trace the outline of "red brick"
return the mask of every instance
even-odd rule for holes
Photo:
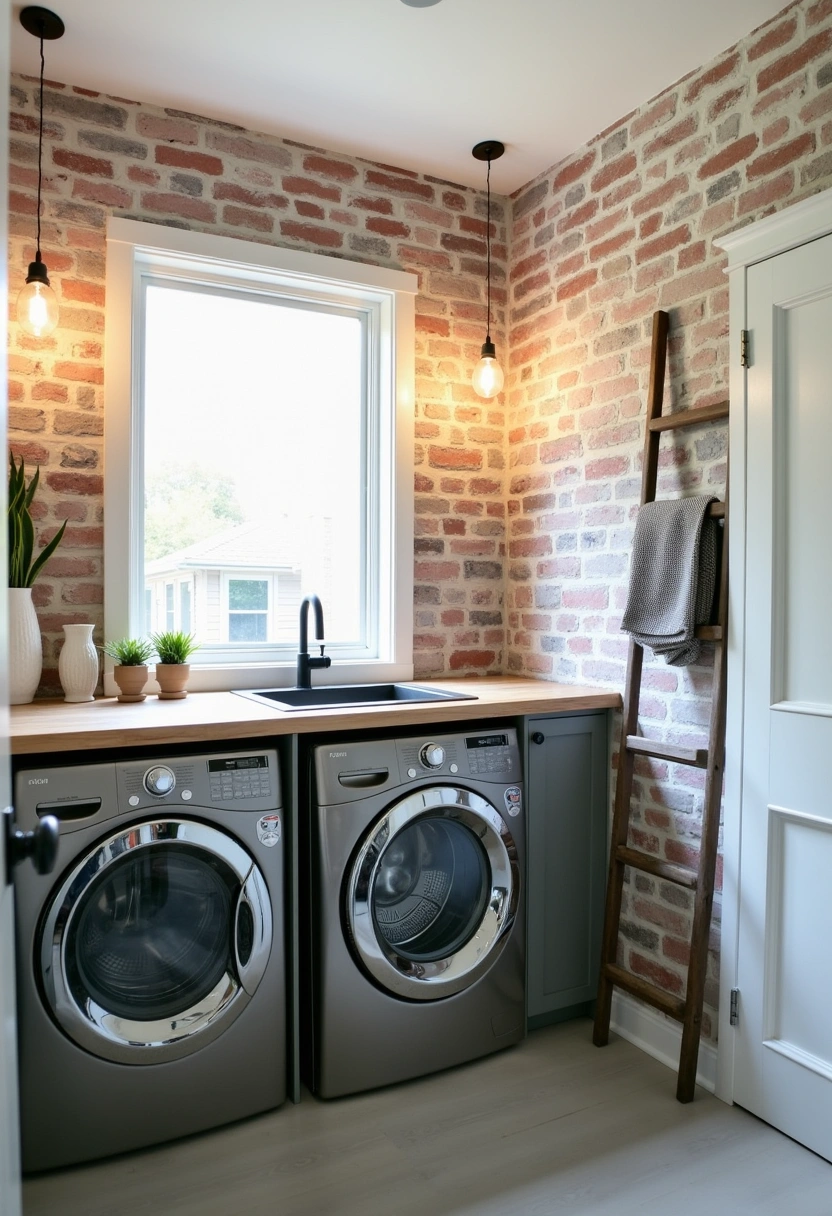
[[[415,321],[417,332],[438,335],[447,338],[450,334],[450,324],[447,319],[440,317],[417,314]]]
[[[698,125],[698,117],[694,114],[689,114],[688,116],[664,131],[643,147],[643,160],[648,160],[692,135],[696,132]]]
[[[288,205],[288,200],[285,195],[251,190],[233,183],[225,182],[218,182],[213,185],[212,193],[213,197],[218,200],[234,202],[253,208],[268,208],[280,210],[286,209]]]
[[[624,474],[629,471],[630,461],[628,457],[621,456],[608,457],[588,462],[585,468],[585,477],[587,481],[598,480],[607,480]]]
[[[103,366],[68,362],[57,362],[53,369],[54,375],[59,378],[91,384],[103,384],[104,380]]]
[[[662,214],[659,212],[655,212],[642,221],[639,228],[639,240],[643,240],[655,234],[661,226],[662,220]]]
[[[461,469],[475,471],[482,467],[483,455],[481,451],[462,448],[449,448],[430,446],[428,454],[428,462],[431,468],[454,469]]]
[[[148,211],[175,215],[207,223],[214,223],[216,218],[216,210],[213,205],[202,200],[168,193],[144,193],[141,199],[142,208]]]
[[[770,28],[760,39],[749,47],[747,52],[749,62],[753,62],[774,50],[785,45],[794,37],[797,29],[797,20],[795,15],[778,25]]]
[[[280,221],[280,231],[283,236],[310,244],[326,248],[340,248],[343,244],[343,234],[331,229],[308,223],[302,223],[288,219]]]
[[[54,163],[75,173],[108,178],[113,178],[113,165],[110,160],[94,157],[59,147],[52,150],[52,159]]]
[[[688,225],[682,225],[643,244],[636,249],[636,263],[641,264],[690,241],[690,230]]]
[[[759,137],[755,134],[749,134],[728,144],[718,153],[700,165],[697,176],[700,180],[722,174],[728,169],[750,157],[756,149],[759,143]]]
[[[558,301],[566,300],[578,295],[585,291],[597,281],[598,273],[596,269],[591,269],[560,285],[557,290],[557,297]]]
[[[450,670],[456,670],[471,667],[486,669],[492,666],[496,660],[496,655],[495,651],[475,650],[457,650],[450,655]]]
[[[421,581],[430,582],[438,582],[458,579],[460,574],[460,564],[456,562],[416,562],[414,568],[415,577]]]
[[[749,181],[766,176],[807,155],[815,150],[815,135],[811,132],[804,132],[802,135],[757,157],[746,166],[746,171]]]
[[[755,188],[740,195],[737,201],[737,215],[739,216],[768,207],[772,204],[787,198],[794,190],[794,175],[792,170],[788,170],[775,178],[761,184]]]
[[[154,185],[158,184],[160,177],[159,173],[155,170],[134,165],[132,165],[128,168],[127,175],[129,180],[146,185]]]
[[[216,176],[221,175],[223,171],[223,161],[218,157],[198,152],[189,151],[174,147],[168,144],[156,145],[155,154],[156,162],[164,165],[194,170],[199,173]]]
[[[747,86],[744,84],[727,90],[709,104],[707,115],[708,123],[714,123],[718,117],[731,108],[744,96],[747,90]]]
[[[757,81],[758,92],[763,93],[768,89],[791,76],[828,51],[832,44],[832,27],[820,31],[805,41],[795,50],[771,63],[758,74]]]
[[[57,493],[82,495],[86,496],[93,495],[101,496],[103,492],[103,477],[98,474],[92,474],[81,472],[63,472],[53,471],[46,474],[46,482],[50,489]]]
[[[558,221],[557,232],[562,233],[583,225],[597,213],[599,206],[598,198],[590,198],[585,203],[570,210]]]
[[[133,198],[133,192],[115,184],[102,182],[90,181],[80,178],[75,178],[73,185],[72,197],[114,208],[123,209],[131,207]]]
[[[610,162],[599,170],[592,179],[590,185],[593,192],[598,192],[606,188],[614,182],[629,175],[636,169],[637,163],[635,154],[630,152]]]
[[[696,101],[705,89],[731,75],[740,64],[740,56],[738,52],[734,52],[725,59],[694,80],[688,88],[685,95],[685,101],[689,104]]]
[[[595,150],[591,150],[578,159],[568,164],[558,171],[553,180],[553,191],[556,193],[583,176],[585,172],[589,170],[595,162],[596,156]]]
[[[596,261],[607,257],[612,253],[628,245],[635,237],[635,229],[628,229],[609,239],[598,243],[590,248],[590,261]]]
[[[395,194],[432,201],[435,197],[435,191],[433,187],[425,182],[373,170],[367,170],[365,178],[367,184],[377,187]],[[285,188],[289,188],[284,181]]]
[[[74,280],[64,277],[60,283],[61,294],[64,299],[91,304],[103,307],[105,300],[104,284],[78,280]]]
[[[254,210],[228,203],[222,210],[222,221],[232,226],[246,228],[259,232],[269,233],[273,231],[274,225],[274,217],[267,212]]]
[[[683,987],[683,982],[681,976],[658,963],[647,958],[636,951],[631,949],[629,956],[629,964],[634,974],[665,990],[675,994],[681,994]]]
[[[832,0],[818,0],[806,11],[806,22],[808,28],[823,21],[832,14]]]
[[[542,535],[533,537],[525,537],[513,540],[509,544],[509,557],[537,556],[548,556],[552,551],[552,541],[550,535]]]
[[[657,188],[642,194],[632,207],[632,216],[637,217],[662,207],[674,197],[688,189],[689,180],[686,174],[680,174],[670,179]]]
[[[667,119],[675,116],[678,98],[677,93],[670,93],[661,98],[658,102],[650,106],[638,117],[633,120],[630,129],[631,138],[635,139]]]
[[[347,161],[340,161],[317,154],[311,154],[304,158],[303,167],[306,172],[314,173],[343,182],[352,182],[358,175],[358,170]]]

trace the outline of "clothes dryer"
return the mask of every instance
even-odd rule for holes
[[[278,760],[274,750],[259,750],[27,769],[16,776],[17,826],[30,831],[46,813],[60,820],[57,880],[26,867],[16,877],[22,1165],[26,1171],[63,1166],[175,1138],[278,1106],[286,1093],[286,1004],[283,899],[284,853]]]
[[[321,745],[314,752],[316,792],[311,845],[311,1007],[313,1024],[310,1085],[322,1097],[333,1097],[388,1084],[455,1065],[517,1042],[525,1035],[524,814],[519,751],[513,728]]]

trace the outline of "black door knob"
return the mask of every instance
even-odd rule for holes
[[[532,734],[531,738],[534,743],[539,745],[545,743],[545,735],[541,732],[537,731]]]
[[[10,880],[12,867],[30,857],[37,872],[42,875],[49,873],[54,867],[57,855],[59,838],[59,822],[55,816],[46,815],[39,822],[36,828],[29,832],[9,829],[7,840],[7,862]],[[7,822],[11,825],[11,811],[7,811]]]

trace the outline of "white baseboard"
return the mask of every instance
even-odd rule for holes
[[[616,991],[613,995],[611,1029],[630,1042],[673,1070],[677,1072],[681,1044],[682,1026],[626,994]],[[698,1057],[697,1083],[710,1092],[715,1092],[717,1071],[717,1049],[711,1043],[701,1042]]]

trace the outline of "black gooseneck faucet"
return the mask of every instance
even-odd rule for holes
[[[324,630],[323,611],[320,599],[316,594],[305,596],[300,606],[299,649],[297,657],[296,687],[303,689],[311,689],[311,669],[330,668],[331,658],[324,654]],[[320,647],[320,656],[310,656],[308,652],[308,614],[310,606],[314,612],[315,624],[315,637]]]

